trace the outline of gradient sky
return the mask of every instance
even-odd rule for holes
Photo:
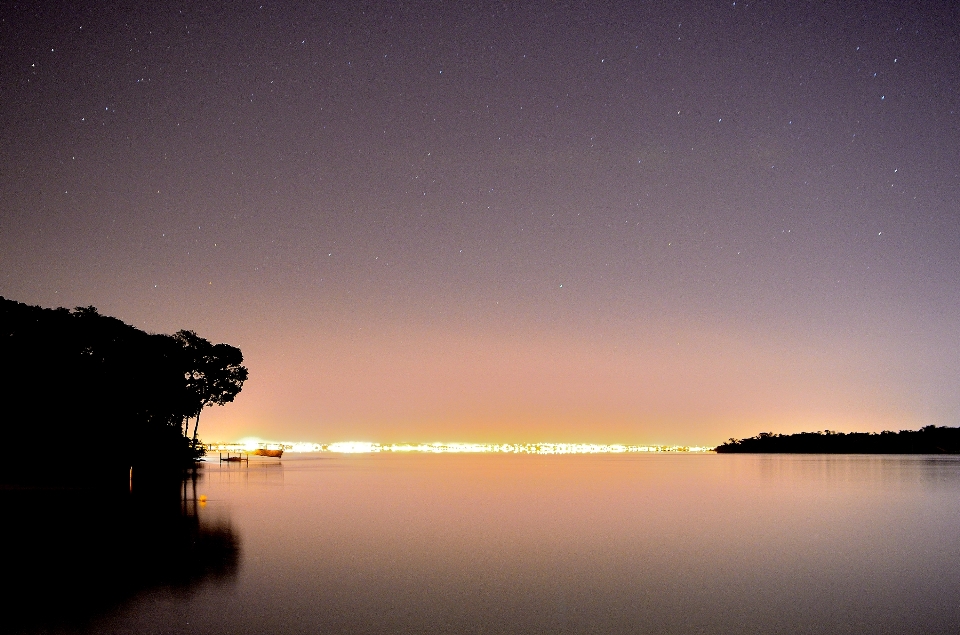
[[[246,437],[311,441],[557,441],[710,444],[763,431],[907,429],[923,425],[960,425],[960,9],[952,2],[220,2],[5,2],[0,16],[0,296],[48,307],[90,305],[153,333],[186,329],[242,348],[251,377],[235,404],[204,411],[200,435],[209,441]]]

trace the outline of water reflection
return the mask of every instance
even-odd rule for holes
[[[38,632],[87,630],[101,616],[114,612],[134,598],[154,589],[168,589],[188,596],[205,581],[227,582],[235,577],[239,559],[239,540],[228,521],[204,519],[202,499],[196,495],[198,475],[194,473],[180,483],[146,484],[129,492],[84,489],[11,487],[0,489],[3,518],[0,533],[5,554],[4,565],[5,578],[0,632]]]
[[[751,478],[755,472],[762,480],[779,483],[802,483],[806,485],[817,483],[828,486],[847,486],[858,485],[884,489],[892,487],[904,488],[957,487],[960,483],[960,457],[945,455],[816,455],[755,454],[746,455],[744,459],[729,466],[743,472],[742,476]]]
[[[682,455],[637,456],[439,455],[355,455],[339,457],[292,457],[281,462],[206,465],[204,479],[173,497],[179,519],[229,517],[244,537],[244,561],[220,557],[222,547],[209,550],[212,566],[180,564],[181,578],[154,564],[152,579],[137,588],[187,588],[189,593],[146,593],[92,623],[88,630],[102,635],[150,632],[187,635],[213,633],[583,633],[858,633],[956,633],[960,607],[960,462],[955,457]],[[81,586],[100,564],[91,557],[70,564],[72,578],[61,586]],[[195,584],[200,579],[232,579],[230,585]],[[56,574],[60,564],[51,556],[44,566]],[[236,546],[232,531],[219,544]]]
[[[960,610],[947,599],[960,593],[960,541],[955,530],[960,506],[960,464],[951,458],[770,456],[372,456],[310,461],[286,461],[282,488],[263,481],[222,481],[217,495],[230,499],[251,545],[236,598],[219,598],[219,616],[233,632],[302,632],[361,633],[417,632],[552,633],[940,633],[953,632]]]
[[[276,459],[254,459],[248,462],[218,462],[216,456],[205,465],[204,475],[205,483],[209,485],[238,485],[242,486],[259,485],[267,485],[282,486],[284,482],[284,464]],[[287,462],[291,462],[288,457]]]

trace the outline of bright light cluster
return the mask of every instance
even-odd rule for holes
[[[267,442],[252,438],[242,440],[238,443],[217,443],[207,445],[209,451],[251,452],[259,448],[268,449],[282,449],[287,452],[296,453],[329,452],[344,454],[361,454],[391,452],[398,453],[500,453],[554,455],[565,454],[602,454],[684,452],[705,452],[712,451],[713,447],[663,445],[585,444],[563,443],[503,444],[457,443],[405,444],[384,444],[352,441],[321,444],[299,442],[295,443],[285,443]]]

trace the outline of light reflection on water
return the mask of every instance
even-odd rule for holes
[[[144,599],[95,625],[97,632],[232,633],[541,633],[953,633],[960,616],[960,463],[952,457],[704,455],[517,456],[513,455],[377,455],[297,457],[237,464],[207,464],[198,491],[208,497],[202,513],[228,520],[245,545],[235,584],[206,586],[186,598],[159,594]]]

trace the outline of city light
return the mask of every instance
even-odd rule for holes
[[[639,445],[617,444],[567,443],[515,443],[493,444],[452,442],[386,444],[372,442],[350,441],[323,444],[303,442],[271,442],[248,438],[235,443],[212,443],[207,445],[208,451],[252,452],[258,449],[283,450],[287,453],[326,453],[349,454],[398,453],[496,453],[553,455],[586,454],[667,453],[700,453],[713,451],[713,447],[670,445]]]

